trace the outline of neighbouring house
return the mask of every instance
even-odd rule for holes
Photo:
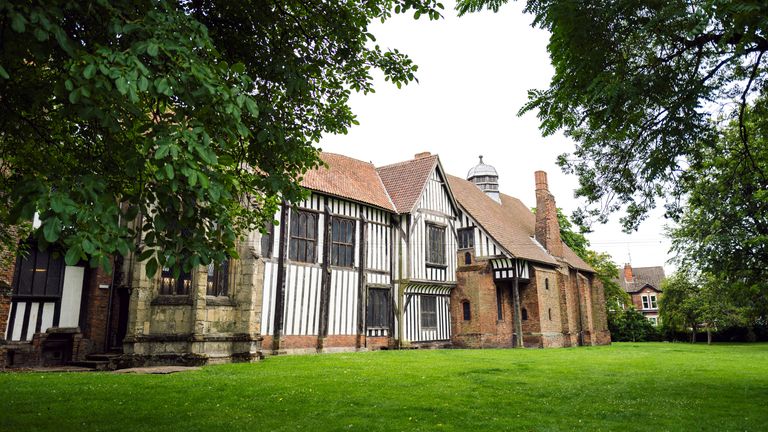
[[[624,291],[630,295],[633,305],[647,319],[654,325],[658,325],[660,321],[658,305],[663,293],[661,288],[661,284],[665,277],[664,270],[661,266],[633,268],[628,262],[624,267],[623,273],[617,281]]]
[[[553,347],[609,343],[602,289],[591,268],[561,242],[554,199],[548,191],[545,172],[536,172],[537,215],[516,199],[499,192],[497,171],[481,161],[464,180],[445,173],[438,156],[420,152],[414,159],[377,168],[371,164],[336,154],[322,153],[326,166],[306,173],[301,184],[311,192],[305,202],[282,206],[264,235],[256,230],[238,245],[239,258],[174,276],[168,268],[147,279],[144,266],[132,255],[115,258],[113,275],[83,266],[68,266],[52,251],[36,251],[18,259],[12,269],[5,271],[5,284],[11,296],[0,296],[0,324],[5,340],[0,341],[1,366],[38,365],[105,359],[92,354],[112,352],[112,366],[171,363],[192,364],[255,360],[270,354],[411,347]]]

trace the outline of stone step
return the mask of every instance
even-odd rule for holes
[[[75,361],[67,363],[69,366],[73,366],[87,368],[97,371],[104,371],[109,369],[109,361],[84,360],[86,361]]]
[[[109,362],[113,359],[122,355],[123,354],[117,353],[98,353],[96,354],[90,354],[86,356],[86,360],[95,361],[104,361]]]

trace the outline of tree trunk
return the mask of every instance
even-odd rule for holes
[[[696,325],[695,323],[691,323],[691,342],[692,344],[696,342]]]
[[[712,335],[711,328],[709,327],[707,327],[707,344],[710,345],[711,345],[712,339]]]

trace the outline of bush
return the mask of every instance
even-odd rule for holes
[[[616,342],[634,342],[657,341],[662,340],[661,331],[651,324],[643,315],[633,308],[628,309],[617,311],[609,311],[608,316],[608,325],[612,340]]]

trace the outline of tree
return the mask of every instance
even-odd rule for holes
[[[665,294],[659,301],[660,316],[665,326],[684,330],[690,327],[691,331],[691,343],[695,342],[696,330],[700,322],[699,309],[699,300],[698,296],[700,288],[685,272],[679,271],[667,278],[662,283],[662,290]]]
[[[371,70],[377,69],[399,86],[415,79],[416,66],[398,50],[382,50],[367,29],[371,20],[386,20],[394,13],[411,13],[437,19],[442,6],[434,0],[382,0],[332,3],[320,0],[248,1],[183,0],[1,1],[0,6],[0,177],[0,240],[11,247],[10,227],[28,221],[37,213],[43,225],[33,233],[40,247],[55,243],[64,248],[68,265],[85,259],[108,268],[108,255],[136,250],[152,275],[161,265],[184,269],[236,255],[235,242],[244,233],[271,221],[281,199],[292,203],[305,195],[298,183],[303,172],[320,164],[315,144],[324,133],[344,133],[356,121],[347,103],[351,91],[373,92]],[[136,230],[124,221],[138,220]]]
[[[639,342],[654,341],[659,339],[659,332],[657,328],[639,312],[633,307],[629,307],[625,309],[619,309],[609,310],[607,319],[612,341],[617,342]]]
[[[545,136],[560,130],[577,142],[575,154],[562,156],[559,161],[564,170],[578,175],[581,182],[576,194],[586,197],[591,206],[579,213],[579,217],[596,216],[605,221],[609,212],[626,207],[627,215],[622,219],[626,229],[636,228],[659,197],[681,198],[687,191],[686,185],[696,177],[689,169],[712,156],[707,150],[717,138],[719,112],[731,113],[734,104],[739,136],[732,151],[743,159],[744,167],[760,178],[768,178],[768,166],[756,156],[759,145],[749,139],[749,118],[763,114],[746,110],[748,101],[766,93],[768,37],[768,2],[748,0],[607,0],[585,1],[559,0],[527,0],[525,10],[534,16],[533,24],[551,33],[548,49],[555,72],[548,89],[529,91],[529,101],[520,112],[537,111]],[[461,14],[487,8],[495,11],[508,0],[460,0],[457,7]],[[679,215],[680,202],[673,198],[668,208],[668,215]],[[765,195],[747,197],[765,202]]]
[[[768,197],[768,178],[751,168],[752,161],[761,166],[768,166],[768,101],[761,97],[747,111],[749,115],[746,124],[752,148],[751,161],[743,156],[740,129],[737,119],[724,129],[713,146],[703,151],[705,155],[699,163],[691,166],[690,170],[696,179],[687,185],[689,192],[686,208],[678,224],[669,233],[680,265],[695,268],[720,281],[738,302],[763,307],[763,317],[768,309],[764,309],[768,296]],[[755,317],[762,315],[758,310]]]
[[[561,208],[557,208],[557,214],[561,237],[562,241],[595,270],[596,276],[601,282],[604,288],[606,307],[610,310],[622,306],[627,306],[631,304],[631,300],[629,296],[620,286],[617,282],[619,275],[619,270],[609,254],[602,252],[597,252],[589,249],[590,244],[585,234],[589,232],[587,227],[571,222],[563,212]]]

